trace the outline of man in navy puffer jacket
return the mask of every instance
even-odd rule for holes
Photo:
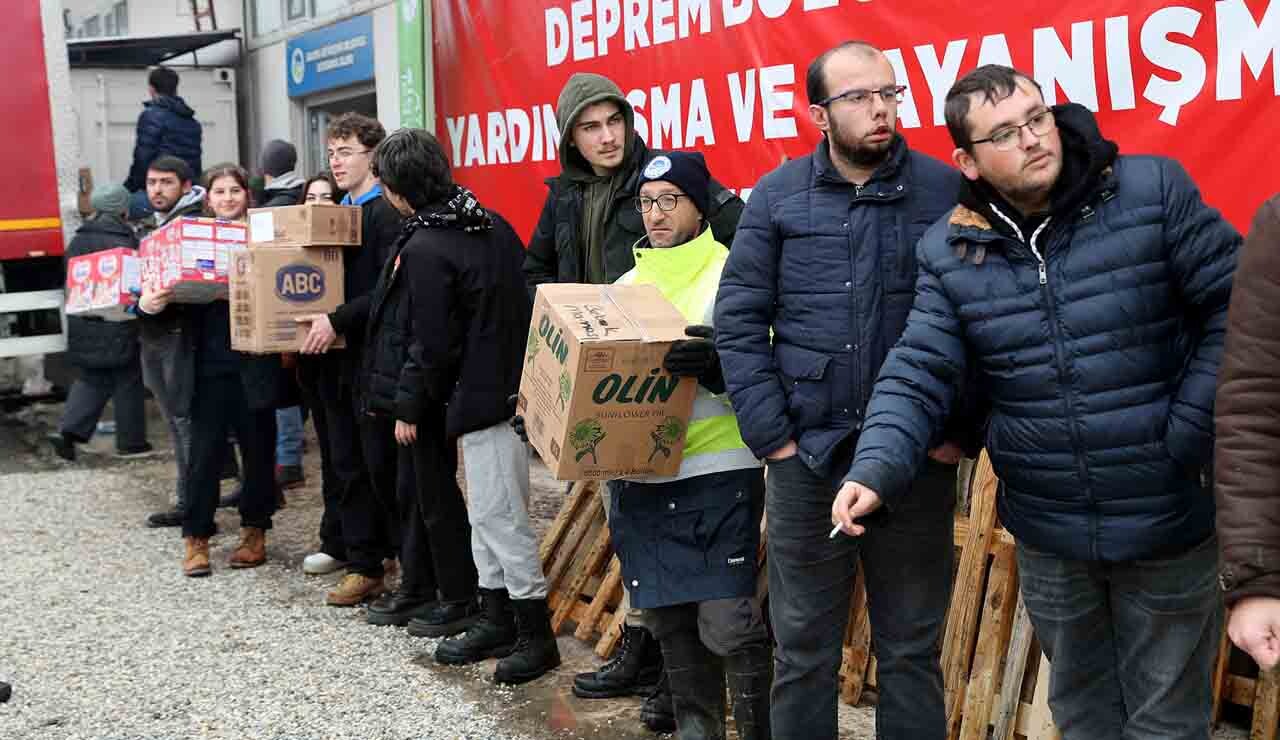
[[[148,89],[151,99],[143,103],[144,109],[137,121],[133,161],[124,187],[132,193],[146,189],[146,170],[152,162],[163,155],[174,155],[186,162],[195,176],[200,177],[202,170],[202,127],[191,108],[177,93],[179,78],[177,72],[167,67],[156,67],[148,75]]]
[[[910,149],[896,129],[897,105],[903,93],[888,59],[876,48],[854,41],[824,52],[809,68],[807,84],[811,118],[824,135],[814,154],[787,162],[761,179],[752,192],[724,268],[715,309],[717,347],[743,439],[757,456],[768,458],[766,499],[771,620],[777,641],[771,716],[773,738],[831,740],[837,736],[837,697],[841,648],[858,561],[864,566],[881,693],[876,713],[879,740],[944,740],[946,733],[939,649],[952,578],[955,469],[962,435],[940,431],[929,470],[920,476],[914,507],[884,517],[873,537],[830,539],[830,503],[850,462],[876,375],[907,321],[916,281],[915,245],[926,229],[953,205],[962,179],[954,168]]]
[[[1212,452],[1214,394],[1240,235],[1202,200],[1190,177],[1175,161],[1153,156],[1117,156],[1117,146],[1102,137],[1091,113],[1075,103],[1050,108],[1032,79],[1007,67],[983,66],[959,81],[947,96],[946,111],[957,163],[968,180],[959,206],[921,239],[915,302],[901,341],[890,354],[877,381],[856,456],[832,509],[833,519],[850,535],[874,530],[874,521],[855,521],[884,503],[891,511],[908,500],[908,484],[952,403],[954,378],[972,367],[992,408],[985,446],[1004,485],[999,501],[1000,518],[1017,539],[1021,589],[1036,632],[1052,665],[1049,702],[1065,740],[1203,740],[1210,731],[1212,661],[1217,649],[1222,603],[1215,587],[1214,500],[1205,482]]]

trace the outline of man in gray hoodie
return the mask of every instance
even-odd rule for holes
[[[551,282],[607,284],[615,281],[634,267],[633,245],[645,235],[644,221],[634,205],[644,164],[664,151],[650,150],[634,129],[634,110],[615,82],[597,74],[579,73],[569,78],[557,101],[557,122],[561,134],[559,154],[562,173],[548,181],[549,192],[528,248],[523,269],[531,294],[539,284]],[[625,588],[622,608],[628,610],[622,641],[614,657],[597,671],[579,674],[574,681],[573,693],[582,698],[605,698],[637,694],[650,695],[641,710],[642,721],[653,731],[671,732],[676,729],[669,693],[663,675],[662,655],[657,641],[643,624],[643,611],[629,608],[630,600]],[[731,244],[744,204],[733,192],[711,179],[706,217],[717,242]]]

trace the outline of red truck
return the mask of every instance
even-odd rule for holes
[[[64,235],[78,225],[75,205],[77,151],[71,108],[71,91],[59,3],[39,0],[19,0],[8,7],[0,39],[13,71],[0,86],[0,158],[9,165],[0,177],[0,399],[49,393],[50,385],[44,380],[43,357],[65,350],[65,338],[60,310],[62,305]]]

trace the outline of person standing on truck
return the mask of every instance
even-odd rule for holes
[[[643,218],[634,206],[643,164],[654,155],[634,129],[634,109],[614,82],[598,74],[580,73],[571,76],[558,97],[556,116],[561,135],[559,154],[561,173],[548,181],[549,190],[522,267],[532,296],[540,283],[555,282],[604,284],[612,283],[635,266],[632,248],[645,234]],[[622,608],[628,612],[621,643],[614,657],[595,671],[576,675],[572,691],[581,698],[606,698],[637,694],[653,696],[642,708],[642,720],[654,731],[671,731],[674,727],[668,693],[656,690],[662,675],[662,654],[656,641],[644,625],[642,611],[629,608],[629,596],[625,587]],[[726,245],[732,243],[744,202],[713,179],[705,216],[717,240]],[[606,512],[610,511],[607,491],[602,488]]]
[[[55,452],[65,460],[75,460],[75,444],[85,444],[91,437],[107,402],[113,400],[117,457],[137,457],[152,452],[146,433],[145,395],[139,352],[138,328],[135,321],[113,322],[91,317],[67,316],[67,354],[69,362],[80,370],[80,375],[74,382],[68,395],[58,433],[49,437]],[[124,219],[128,209],[129,193],[117,184],[94,189],[90,200],[95,214],[80,227],[66,249],[66,257],[71,258],[119,247],[137,248],[137,237]]]
[[[229,566],[236,569],[259,567],[266,561],[266,531],[270,529],[277,501],[274,479],[275,406],[279,403],[282,375],[279,355],[247,355],[231,350],[229,303],[223,299],[204,304],[172,304],[173,290],[145,290],[138,305],[140,320],[161,327],[176,336],[181,350],[175,362],[183,367],[178,372],[190,380],[178,401],[190,420],[188,505],[182,527],[185,548],[182,564],[183,574],[191,578],[210,575],[209,540],[215,530],[214,520],[228,432],[233,431],[241,444],[243,484],[238,506],[241,519],[240,542],[230,556]],[[234,164],[214,166],[206,176],[208,214],[220,219],[243,221],[250,203],[247,172]]]
[[[202,173],[202,128],[193,111],[177,93],[180,75],[171,68],[160,66],[152,69],[148,76],[148,91],[150,99],[143,103],[144,108],[137,121],[133,159],[124,187],[133,194],[134,206],[144,206],[143,197],[139,194],[147,189],[147,174],[150,164],[161,156],[170,155],[183,160],[194,175]]]
[[[168,510],[152,513],[146,521],[148,527],[176,527],[182,524],[188,504],[187,490],[190,437],[190,424],[186,404],[182,401],[190,391],[190,379],[181,374],[182,363],[178,361],[183,349],[180,335],[164,322],[140,322],[139,331],[144,384],[156,400],[168,424],[175,454],[177,473],[175,506]],[[165,155],[152,162],[146,171],[146,194],[155,215],[143,223],[144,230],[150,231],[176,218],[201,215],[204,205],[205,189],[192,183],[194,175],[185,161],[177,157]]]
[[[341,203],[362,208],[361,247],[344,251],[344,303],[331,313],[299,317],[300,322],[311,324],[300,357],[300,378],[322,405],[312,410],[325,416],[331,465],[339,481],[343,536],[348,572],[326,598],[328,605],[346,607],[374,599],[384,592],[385,560],[395,559],[399,544],[396,500],[385,500],[371,483],[361,438],[370,422],[359,413],[356,385],[366,343],[365,332],[373,289],[400,232],[402,217],[383,197],[381,185],[371,171],[371,156],[386,134],[383,125],[374,119],[352,111],[332,120],[326,132],[329,163],[337,186],[347,192]],[[335,554],[322,551],[308,556],[303,565],[310,572],[339,562]],[[330,349],[340,335],[345,341],[345,349]]]
[[[297,205],[303,202],[305,181],[295,172],[297,157],[296,148],[289,142],[277,139],[265,143],[260,160],[260,166],[265,183],[261,208],[280,207]],[[276,480],[281,489],[295,488],[305,483],[302,465],[304,433],[304,418],[302,405],[292,405],[277,410]],[[297,355],[288,355],[288,361],[294,362]]]

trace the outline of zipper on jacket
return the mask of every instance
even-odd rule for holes
[[[1072,442],[1076,455],[1078,471],[1089,507],[1089,546],[1091,557],[1097,560],[1097,511],[1087,467],[1084,461],[1084,450],[1078,427],[1071,389],[1066,372],[1066,364],[1053,291],[1047,279],[1047,265],[1044,254],[1037,245],[1037,240],[1046,229],[1053,217],[1047,217],[1036,229],[1025,243],[1037,261],[1038,281],[1045,299],[1060,384],[1063,390],[1063,399]],[[1020,240],[1024,239],[1021,229],[994,205],[990,204],[991,209],[1012,228]]]

